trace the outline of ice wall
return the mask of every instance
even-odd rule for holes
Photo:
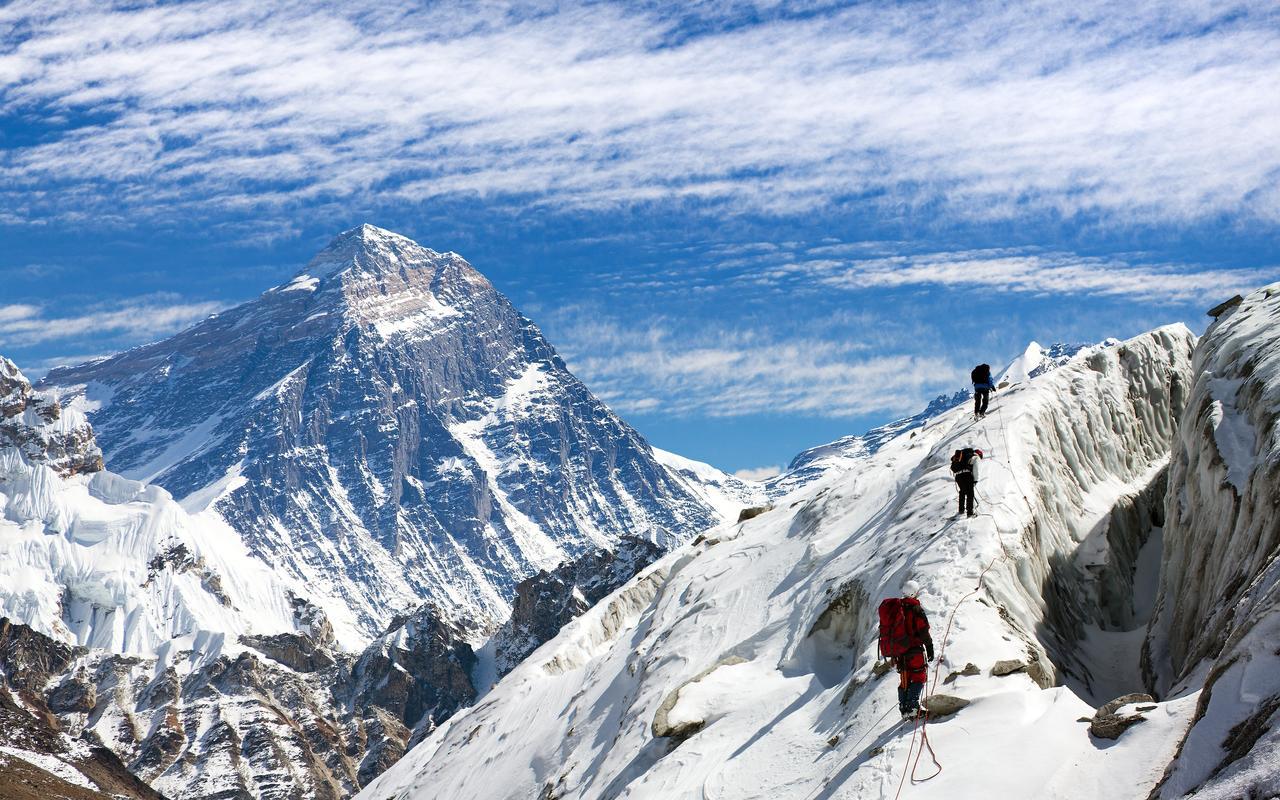
[[[1195,380],[1175,444],[1170,471],[1164,558],[1156,613],[1148,634],[1143,668],[1158,691],[1176,694],[1203,686],[1195,724],[1183,742],[1182,757],[1172,765],[1159,797],[1180,797],[1194,790],[1197,797],[1275,797],[1280,790],[1280,738],[1274,728],[1280,697],[1280,493],[1280,286],[1278,282],[1255,292],[1213,324],[1200,341],[1194,359]]]
[[[1191,354],[1196,339],[1184,325],[1174,325],[1092,352],[1029,385],[999,394],[1005,424],[984,427],[982,437],[971,443],[989,452],[983,470],[990,479],[1009,481],[1016,493],[1013,498],[994,496],[986,481],[979,482],[979,498],[993,515],[1009,549],[1016,546],[1023,557],[1000,561],[991,580],[993,594],[1031,646],[1039,644],[1055,667],[1044,666],[1055,682],[1063,680],[1063,668],[1089,685],[1094,677],[1079,648],[1088,626],[1119,627],[1133,614],[1126,606],[1141,534],[1139,520],[1150,520],[1142,500],[1161,481],[1190,380]]]

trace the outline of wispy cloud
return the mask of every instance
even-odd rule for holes
[[[177,332],[221,309],[223,304],[215,302],[187,302],[171,295],[157,294],[89,308],[78,314],[60,314],[32,304],[15,304],[0,306],[0,353],[22,348],[59,342],[90,339],[101,345],[109,345],[123,339],[129,344],[154,340]]]
[[[1111,222],[1178,222],[1216,217],[1280,221],[1280,107],[1273,94],[1280,77],[1280,16],[1273,4],[1242,2],[1214,11],[1192,2],[871,5],[790,16],[771,5],[726,21],[722,4],[697,4],[678,14],[651,5],[441,6],[389,12],[379,3],[203,2],[151,5],[32,0],[0,7],[0,121],[36,132],[0,153],[0,218],[14,220],[56,215],[158,215],[175,206],[249,211],[353,197],[391,202],[462,196],[593,208],[674,199],[788,213],[855,199],[898,209],[923,202],[964,218],[1101,212]]]
[[[1275,279],[1280,268],[1219,269],[1185,264],[1132,264],[1118,258],[1085,257],[1070,253],[996,249],[857,259],[853,260],[820,256],[794,260],[761,270],[752,279],[764,284],[799,279],[838,289],[857,290],[923,286],[1043,295],[1086,295],[1133,298],[1156,303],[1180,303],[1225,293],[1247,291]]]
[[[780,465],[774,465],[755,468],[747,468],[736,470],[733,474],[737,477],[754,481],[762,481],[782,473],[784,468]]]
[[[696,330],[664,320],[638,327],[586,318],[561,328],[559,341],[569,366],[603,399],[622,413],[637,414],[657,411],[680,417],[733,417],[757,414],[793,414],[841,418],[910,412],[924,397],[961,382],[963,375],[942,358],[873,350],[865,343],[815,336],[778,337],[745,330],[709,326]]]
[[[686,256],[639,261],[647,267],[641,272],[630,263],[624,272],[599,274],[595,279],[608,291],[641,291],[656,296],[682,296],[702,292],[743,293],[815,291],[876,292],[886,289],[924,287],[1044,296],[1094,296],[1136,300],[1155,305],[1179,305],[1224,293],[1248,291],[1280,278],[1280,264],[1242,268],[1156,261],[1146,254],[1091,256],[1039,247],[922,251],[923,243],[883,241],[806,243],[791,241],[692,246]]]

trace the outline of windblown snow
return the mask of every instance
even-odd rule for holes
[[[458,715],[361,793],[362,800],[424,800],[428,798],[863,798],[902,797],[973,798],[1140,797],[1155,786],[1196,710],[1195,692],[1121,707],[1120,714],[1145,717],[1115,741],[1092,737],[1088,722],[1116,688],[1109,672],[1132,676],[1127,691],[1141,692],[1136,663],[1109,664],[1088,647],[1086,627],[1115,628],[1106,607],[1126,605],[1111,595],[1128,585],[1126,624],[1138,627],[1144,599],[1132,596],[1143,545],[1159,541],[1137,511],[1166,471],[1195,338],[1179,325],[1122,342],[1085,351],[1054,371],[1027,378],[996,397],[993,413],[976,422],[965,407],[953,408],[886,442],[858,465],[835,470],[776,501],[774,509],[743,523],[719,527],[662,559],[562,630],[494,688],[478,705]],[[931,689],[969,704],[924,728],[943,771],[936,776],[929,754],[915,762],[922,734],[897,722],[896,678],[875,675],[874,608],[908,579],[920,581],[941,657]],[[948,455],[966,445],[987,453],[976,518],[957,518]],[[1154,587],[1146,573],[1135,583]]]

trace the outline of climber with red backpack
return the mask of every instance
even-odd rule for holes
[[[904,719],[911,719],[924,714],[918,703],[928,677],[928,663],[934,659],[933,644],[929,631],[929,623],[918,599],[920,587],[916,581],[909,580],[902,586],[903,597],[884,599],[879,607],[879,652],[882,657],[891,658],[900,677],[898,692],[899,707]]]
[[[990,393],[996,388],[991,373],[991,367],[987,364],[980,364],[971,370],[971,380],[973,384],[974,398],[974,411],[975,417],[980,418],[984,417],[988,407]]]
[[[983,450],[967,447],[954,452],[950,467],[959,491],[959,508],[957,515],[965,514],[969,517],[974,517],[975,495],[976,484],[978,477],[978,466],[983,457]]]

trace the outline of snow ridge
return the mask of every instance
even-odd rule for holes
[[[956,717],[930,725],[930,740],[947,767],[941,778],[911,786],[911,796],[939,798],[1141,796],[1155,785],[1194,709],[1194,696],[1160,702],[1112,748],[1100,748],[1077,718],[1093,714],[1089,685],[1099,685],[1102,667],[1084,647],[1085,624],[1106,624],[1110,576],[1152,536],[1149,526],[1122,524],[1134,498],[1162,476],[1189,374],[1193,335],[1176,325],[1095,351],[1000,394],[993,414],[975,422],[964,408],[951,409],[884,443],[859,466],[831,470],[787,497],[787,502],[744,523],[722,526],[671,553],[571,624],[494,687],[483,703],[459,715],[360,794],[362,800],[464,796],[476,798],[662,798],[893,797],[912,737],[910,727],[895,729],[883,721],[896,712],[895,679],[875,675],[874,606],[909,578],[920,582],[941,648],[944,625],[952,625],[938,674],[944,692],[970,702]],[[947,466],[952,450],[976,445],[988,452],[978,518],[953,520],[954,488]]]

